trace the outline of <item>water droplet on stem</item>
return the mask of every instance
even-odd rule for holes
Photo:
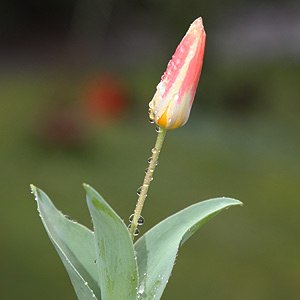
[[[137,225],[138,224],[139,225],[143,225],[145,221],[143,217],[141,215],[138,219]]]
[[[129,218],[129,222],[131,223],[133,219],[134,215],[135,214],[131,214]]]
[[[140,186],[137,190],[137,195],[140,196],[142,188],[142,186]]]

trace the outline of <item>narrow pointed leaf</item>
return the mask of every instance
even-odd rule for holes
[[[38,210],[44,226],[49,237],[60,257],[68,273],[76,293],[79,300],[100,300],[100,289],[97,283],[98,277],[97,267],[94,263],[96,257],[94,241],[94,234],[87,228],[66,218],[60,211],[58,211],[49,198],[43,191],[31,185],[31,187],[38,205]]]
[[[136,261],[134,255],[134,250],[132,241],[126,225],[114,211],[96,191],[88,185],[84,185],[87,193],[87,202],[93,220],[95,235],[97,258],[97,263],[99,274],[99,278],[101,290],[101,295],[103,300],[135,300],[137,296],[137,286],[138,282]]]
[[[179,247],[205,223],[219,212],[231,206],[243,204],[240,201],[228,198],[214,198],[216,199],[207,200],[193,205],[167,218],[150,230],[135,243],[135,247],[137,259],[139,276],[139,283],[138,292],[140,300],[160,299],[164,290],[171,273]]]

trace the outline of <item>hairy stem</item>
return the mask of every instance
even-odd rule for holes
[[[158,135],[156,141],[155,146],[152,150],[152,154],[150,163],[148,168],[142,185],[141,188],[138,200],[134,213],[130,228],[130,234],[132,238],[133,241],[134,239],[134,234],[138,224],[139,217],[141,216],[141,212],[146,198],[147,196],[147,192],[149,188],[153,175],[156,165],[157,165],[159,156],[167,130],[161,127],[159,127]]]

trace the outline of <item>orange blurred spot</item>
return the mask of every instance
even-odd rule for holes
[[[89,117],[100,122],[104,122],[120,118],[124,114],[128,107],[128,99],[124,84],[119,78],[110,75],[106,75],[92,80],[88,85],[86,91],[84,95],[84,104],[85,110]]]

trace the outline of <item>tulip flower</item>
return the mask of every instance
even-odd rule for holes
[[[205,33],[201,17],[193,22],[182,40],[178,46],[167,67],[166,71],[161,78],[161,80],[157,87],[157,90],[152,100],[149,104],[149,117],[158,125],[166,129],[174,129],[184,125],[187,121],[189,117],[200,75],[202,66],[205,46],[206,33]]]

